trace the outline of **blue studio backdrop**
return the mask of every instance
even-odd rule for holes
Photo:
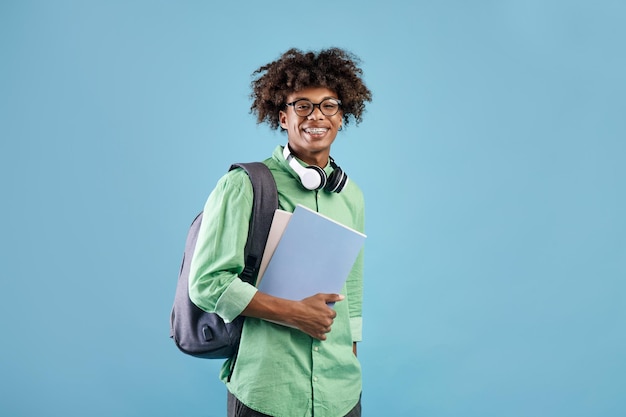
[[[363,58],[364,79],[375,95],[360,125],[343,129],[333,149],[334,158],[365,191],[367,208],[364,340],[358,348],[364,371],[363,416],[492,417],[609,417],[626,415],[626,115],[625,2],[617,0],[581,1],[535,0],[471,1],[321,1],[310,3],[175,1],[71,1],[1,0],[0,5],[0,319],[0,416],[224,416],[226,390],[217,377],[220,362],[194,359],[179,353],[168,336],[169,318],[187,227],[230,162],[263,160],[286,136],[257,123],[249,111],[251,73],[289,48],[312,49],[340,46]]]

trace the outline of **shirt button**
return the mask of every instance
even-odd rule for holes
[[[319,351],[319,347],[317,346],[316,346],[312,349],[314,349],[314,351],[318,352]]]
[[[316,382],[318,381],[318,378],[317,377],[313,377],[313,381]]]

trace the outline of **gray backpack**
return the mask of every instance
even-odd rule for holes
[[[202,220],[202,212],[200,212],[191,225],[188,233],[173,306],[170,321],[170,336],[181,351],[192,356],[211,359],[229,358],[237,352],[244,318],[241,316],[230,323],[226,323],[216,314],[206,312],[196,306],[189,298],[188,285],[190,266]],[[233,164],[230,169],[241,168],[245,170],[251,181],[253,188],[253,205],[247,241],[244,252],[245,267],[239,278],[253,284],[256,279],[275,210],[278,208],[278,197],[275,181],[267,166],[260,162]]]

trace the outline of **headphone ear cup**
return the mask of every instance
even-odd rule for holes
[[[348,177],[343,171],[340,167],[336,166],[334,170],[328,178],[327,185],[323,188],[328,192],[334,192],[338,193],[344,188],[348,181]]]
[[[327,177],[325,171],[319,167],[312,165],[305,167],[298,162],[291,153],[288,144],[283,149],[283,154],[288,164],[297,174],[303,187],[311,191],[321,189],[325,187],[327,183]]]
[[[305,167],[299,174],[301,182],[304,187],[309,190],[319,190],[327,186],[327,177],[325,172],[321,168],[314,165]]]

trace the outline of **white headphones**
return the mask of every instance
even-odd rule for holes
[[[287,143],[284,147],[283,154],[290,167],[297,173],[303,186],[309,190],[318,190],[323,189],[328,192],[334,192],[339,193],[345,186],[348,182],[348,177],[339,166],[337,166],[332,157],[329,158],[333,171],[328,177],[323,169],[315,165],[309,165],[305,167],[299,163],[291,152]]]

